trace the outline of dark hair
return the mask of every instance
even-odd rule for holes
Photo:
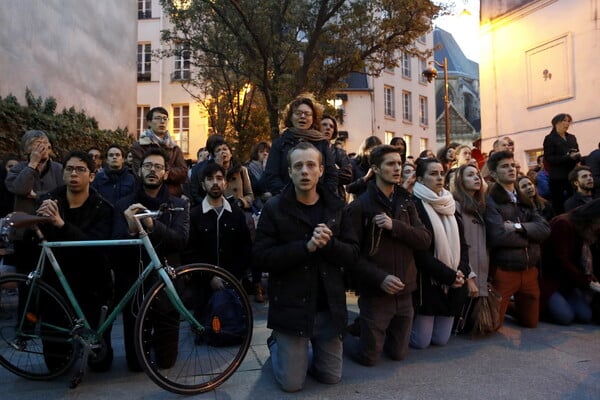
[[[570,171],[568,175],[568,180],[572,187],[575,188],[575,187],[574,183],[578,181],[579,173],[579,172],[583,171],[587,171],[591,172],[591,168],[588,166],[580,165],[582,166],[577,166]]]
[[[377,146],[382,144],[382,141],[376,136],[369,136],[363,140],[359,147],[357,151],[356,158],[357,162],[361,165],[366,169],[369,167],[369,156],[371,149]]]
[[[288,151],[287,156],[288,167],[291,167],[291,155],[294,151],[299,150],[309,150],[311,149],[317,152],[319,156],[319,164],[323,164],[323,156],[321,152],[314,145],[309,142],[300,142]]]
[[[447,159],[447,153],[450,148],[455,149],[459,146],[458,145],[457,143],[451,143],[450,145],[442,147],[438,152],[437,155],[438,162],[442,163],[443,166],[445,164],[451,161]]]
[[[200,182],[204,181],[206,177],[210,177],[214,175],[216,172],[220,171],[222,174],[224,178],[226,178],[227,172],[224,167],[219,164],[215,162],[208,162],[204,168],[202,170],[200,174]]]
[[[568,117],[572,123],[573,119],[570,114],[565,113],[561,113],[554,116],[551,121],[553,129],[554,131],[557,124],[562,121],[566,118]]]
[[[401,155],[400,149],[391,145],[382,144],[374,147],[371,149],[369,157],[369,165],[374,166],[380,167],[386,154],[395,153]]]
[[[525,175],[517,178],[515,186],[515,189],[518,195],[521,202],[528,203],[532,203],[537,210],[541,212],[544,208],[546,206],[547,200],[540,196],[536,185],[536,194],[533,198],[529,198],[521,191],[520,186],[520,182],[525,179],[531,180],[535,187],[536,183],[530,176]]]
[[[67,162],[72,158],[77,158],[84,162],[91,173],[94,173],[96,168],[94,160],[91,157],[87,152],[79,151],[71,151],[64,157],[63,162],[63,171],[66,166]]]
[[[429,165],[435,163],[442,164],[440,160],[436,158],[419,158],[416,163],[415,176],[418,177],[424,177]]]
[[[253,160],[258,160],[259,156],[259,153],[265,150],[270,151],[270,147],[271,147],[269,143],[265,141],[262,141],[253,146],[253,147],[251,151],[250,159]]]
[[[215,134],[208,136],[205,146],[206,150],[212,155],[212,149],[214,146],[214,142],[221,141],[225,141],[225,140],[224,136],[216,134]]]
[[[431,151],[433,154],[433,151],[429,149],[427,149],[420,152],[418,158],[432,158],[428,156],[426,155]]]
[[[169,114],[168,112],[165,108],[161,107],[153,107],[155,108],[151,108],[146,115],[146,119],[147,121],[151,121],[153,118],[153,114],[156,112],[166,115],[168,118]]]
[[[497,151],[499,152],[495,152],[489,156],[487,163],[488,168],[490,172],[494,171],[495,172],[499,163],[501,160],[511,158],[509,159],[514,159],[514,155],[512,152],[508,151]]]
[[[329,139],[332,140],[333,140],[337,138],[338,134],[338,127],[336,119],[332,115],[328,114],[323,114],[321,118],[321,122],[326,119],[328,119],[332,121],[334,126],[333,129],[333,133],[331,138]]]
[[[406,161],[407,145],[405,140],[401,137],[394,136],[390,141],[390,145],[394,146],[398,146],[398,142],[402,144],[404,148],[402,152],[400,153],[403,164]]]
[[[221,137],[211,141],[210,146],[207,146],[207,149],[212,157],[214,157],[214,152],[218,147],[222,145],[226,145],[229,149],[231,152],[231,145],[222,137]]]
[[[108,158],[108,153],[110,150],[111,149],[115,148],[119,150],[120,150],[122,157],[125,158],[126,156],[126,154],[121,146],[117,144],[110,144],[107,148],[105,154],[105,158]]]
[[[465,187],[463,176],[466,169],[471,167],[475,169],[479,175],[481,181],[483,184],[483,180],[481,173],[477,167],[471,164],[464,164],[456,169],[452,193],[455,200],[461,204],[463,213],[474,215],[478,213],[481,214],[485,211],[485,200],[486,194],[483,186],[471,196],[468,192]]]
[[[307,94],[304,94],[297,97],[289,103],[287,104],[283,114],[284,118],[282,122],[282,128],[286,128],[293,127],[292,120],[292,115],[296,108],[303,104],[308,105],[311,109],[313,114],[312,117],[313,120],[310,129],[312,129],[320,131],[321,110],[317,103],[315,99],[311,96]]]
[[[163,158],[165,163],[165,170],[166,172],[169,168],[169,158],[165,151],[160,148],[151,148],[145,152],[144,153],[141,159],[141,161],[140,165],[144,163],[145,159],[149,157],[150,156],[155,155],[159,156]]]

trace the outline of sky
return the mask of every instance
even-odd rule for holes
[[[479,62],[479,0],[440,0],[439,2],[450,6],[455,5],[451,9],[451,15],[444,16],[434,20],[434,25],[451,33],[458,44],[461,48],[466,57],[475,62]],[[472,14],[470,16],[460,15],[465,8]]]

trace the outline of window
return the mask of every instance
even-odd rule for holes
[[[426,35],[425,34],[421,36],[417,39],[420,43],[426,44]]]
[[[140,135],[147,127],[146,119],[146,115],[149,111],[151,107],[147,106],[141,105],[142,106],[137,106],[137,120],[136,131],[138,139]]]
[[[420,138],[419,143],[419,151],[420,153],[428,149],[428,139],[426,138]]]
[[[395,116],[394,97],[394,88],[389,86],[385,86],[384,89],[384,114],[385,116],[394,118]]]
[[[529,169],[534,168],[537,164],[537,157],[541,155],[543,155],[543,148],[539,148],[541,149],[530,150],[526,151],[527,165]]]
[[[384,134],[384,143],[389,144],[394,136],[395,136],[395,132],[391,131],[385,131]]]
[[[151,1],[152,0],[138,0],[138,19],[148,19],[152,18]]]
[[[425,58],[419,58],[419,71],[424,71],[429,67]],[[419,75],[419,82],[423,84],[428,84],[427,78],[421,73]]]
[[[408,54],[403,52],[402,55],[401,60],[402,76],[405,78],[411,78],[411,58]]]
[[[412,154],[412,135],[407,135],[407,134],[402,137],[404,138],[406,145],[406,154],[408,155]]]
[[[403,91],[402,93],[403,113],[403,120],[407,122],[412,122],[412,96],[411,92],[407,91]]]
[[[419,120],[421,125],[426,126],[428,125],[428,101],[427,97],[423,96],[419,96]]]
[[[183,80],[189,80],[191,77],[190,64],[191,66],[191,52],[187,46],[177,45],[176,52],[174,59],[174,64],[172,76],[172,81]]]
[[[180,147],[185,154],[189,153],[189,105],[177,105],[173,107],[173,138]]]
[[[137,61],[138,77],[138,81],[151,81],[151,43],[138,43],[138,57]]]

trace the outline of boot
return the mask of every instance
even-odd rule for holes
[[[261,283],[256,283],[255,285],[254,283],[255,294],[254,298],[256,303],[263,303],[265,302],[264,291]]]

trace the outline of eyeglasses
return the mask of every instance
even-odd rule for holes
[[[164,116],[160,117],[162,116],[154,116],[152,119],[155,121],[159,121],[163,122],[168,121],[168,117]]]
[[[293,112],[294,116],[299,117],[305,116],[308,117],[312,117],[313,114],[312,111],[305,111],[297,110]]]
[[[160,172],[165,170],[165,166],[160,164],[155,164],[148,162],[149,163],[144,163],[142,164],[142,168],[147,171],[149,171],[153,169]]]
[[[64,168],[64,172],[70,174],[75,171],[77,175],[78,174],[83,174],[89,171],[88,168],[81,166],[67,166]]]

